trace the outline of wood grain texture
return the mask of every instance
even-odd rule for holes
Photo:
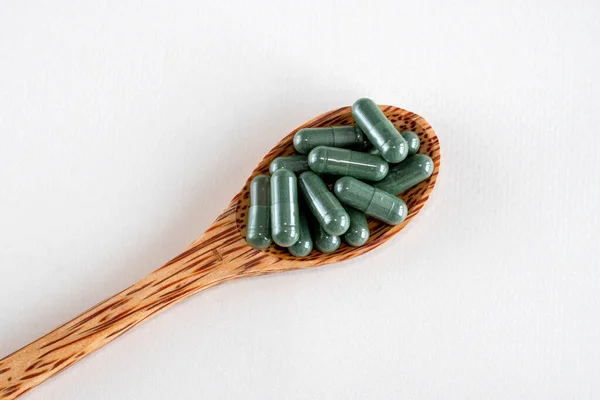
[[[0,360],[0,399],[14,399],[80,360],[87,355],[125,333],[147,319],[170,306],[209,287],[234,279],[323,265],[352,258],[378,247],[405,227],[421,209],[429,197],[438,176],[440,163],[440,150],[437,137],[429,124],[421,116],[392,106],[379,106],[399,130],[412,129],[421,139],[420,153],[427,154],[434,160],[435,170],[429,179],[403,193],[400,197],[405,200],[409,209],[408,218],[401,224],[392,227],[370,218],[371,237],[365,246],[355,248],[343,244],[336,253],[322,254],[315,250],[309,256],[302,258],[294,258],[284,249],[274,245],[265,250],[256,250],[248,246],[245,241],[247,211],[249,204],[249,183],[255,175],[268,172],[270,161],[276,157],[294,153],[292,138],[296,131],[301,128],[352,124],[351,108],[346,107],[326,113],[302,125],[281,140],[263,159],[254,170],[242,189],[210,227],[182,253],[157,270],[151,273],[130,287],[102,302],[34,342]]]

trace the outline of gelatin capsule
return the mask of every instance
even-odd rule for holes
[[[407,143],[408,147],[408,156],[416,155],[414,154],[418,153],[418,151],[420,147],[420,140],[417,134],[412,131],[404,131],[400,133],[403,138],[404,138]]]
[[[348,214],[335,196],[330,191],[328,187],[318,175],[311,171],[306,171],[299,176],[299,185],[305,200],[318,222],[328,234],[336,236],[344,234],[347,230],[349,226],[349,218]]]
[[[352,114],[354,119],[375,148],[377,148],[383,158],[390,163],[397,163],[405,159],[408,153],[408,144],[391,122],[390,122],[379,108],[376,103],[367,98],[363,98],[356,101],[352,107]]]
[[[273,241],[277,244],[283,247],[289,247],[296,243],[300,235],[299,228],[299,210],[297,196],[297,180],[294,173],[286,169],[280,169],[273,174],[271,178],[271,232]]]
[[[308,163],[311,170],[320,174],[351,176],[360,179],[375,181],[381,180],[387,175],[389,167],[388,163],[381,157],[376,155],[339,148],[320,146],[313,149],[309,154],[308,159]]]
[[[414,132],[410,131],[402,131],[401,136],[406,140],[408,147],[408,156],[411,156],[417,153],[420,147],[420,140]],[[381,155],[378,149],[374,147],[371,148],[366,151],[371,154]]]
[[[366,214],[389,224],[394,225],[401,223],[407,216],[407,206],[403,200],[389,193],[351,177],[342,177],[334,184],[334,192],[337,198],[343,203],[365,213]]]
[[[375,187],[381,189],[394,195],[399,195],[410,187],[414,186],[430,177],[434,169],[434,164],[431,158],[423,154],[417,154],[408,158],[402,162],[390,168],[388,175],[382,180],[373,185]]]
[[[290,156],[283,156],[275,158],[271,163],[269,168],[270,174],[274,174],[277,170],[282,169],[287,169],[297,174],[301,173],[305,171],[309,170],[308,161],[306,155],[294,155]]]
[[[299,217],[300,233],[298,241],[292,246],[288,247],[288,251],[293,255],[298,257],[302,257],[306,256],[312,252],[313,246],[313,241],[311,236],[310,229],[308,222],[303,212],[300,212]]]
[[[266,249],[272,242],[271,236],[270,213],[270,192],[269,177],[265,175],[258,175],[250,182],[250,205],[248,211],[246,239],[247,243],[252,247],[258,249]]]
[[[370,145],[367,138],[361,129],[356,125],[350,126],[339,126],[315,128],[305,128],[298,131],[294,136],[293,143],[296,150],[300,153],[307,154],[313,149],[318,146],[325,146],[345,148],[350,148],[358,150],[363,150]]]
[[[344,235],[344,240],[348,245],[357,247],[365,244],[368,240],[370,236],[370,233],[366,216],[364,213],[351,207],[347,206],[345,208],[349,215],[350,219],[350,226],[348,230]]]
[[[314,245],[320,252],[325,253],[330,253],[335,252],[339,248],[341,244],[341,240],[339,236],[333,235],[328,234],[321,225],[317,222],[313,220],[312,229],[314,240]]]

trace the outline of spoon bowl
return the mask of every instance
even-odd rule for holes
[[[286,249],[273,244],[265,250],[255,250],[269,255],[274,260],[280,260],[291,264],[296,268],[318,266],[353,258],[369,251],[384,243],[401,230],[417,215],[428,199],[435,185],[440,165],[440,148],[437,136],[432,128],[421,116],[397,107],[384,105],[379,107],[399,131],[410,130],[416,133],[421,143],[419,153],[429,156],[434,161],[434,171],[428,179],[409,189],[400,196],[406,203],[409,211],[406,219],[400,225],[388,225],[373,218],[369,218],[370,239],[362,247],[352,247],[342,241],[340,248],[333,253],[325,254],[315,249],[307,256],[300,258],[292,256]],[[297,154],[293,144],[293,137],[298,130],[305,128],[351,125],[355,123],[349,106],[325,113],[298,127],[281,140],[261,161],[250,175],[239,195],[234,198],[236,213],[236,223],[241,236],[245,239],[246,231],[247,212],[249,205],[249,186],[251,181],[256,175],[269,173],[269,165],[275,157]]]
[[[44,336],[0,360],[0,399],[14,399],[75,363],[159,312],[205,289],[233,279],[324,265],[353,258],[378,247],[404,228],[420,210],[429,197],[437,178],[440,162],[440,150],[438,140],[431,126],[420,116],[393,106],[379,106],[386,116],[398,130],[413,130],[422,142],[419,152],[430,156],[434,162],[434,171],[431,177],[399,196],[407,203],[409,214],[402,224],[390,226],[370,218],[369,225],[371,236],[367,243],[360,247],[351,247],[344,244],[335,252],[326,255],[315,250],[306,257],[297,258],[290,255],[286,249],[273,245],[263,250],[252,249],[245,241],[247,215],[249,204],[249,183],[254,176],[268,173],[271,162],[275,157],[294,154],[293,135],[302,128],[352,124],[351,107],[345,107],[323,114],[299,127],[284,138],[266,155],[253,171],[242,189],[210,227],[183,252],[164,265],[124,290],[105,300]]]

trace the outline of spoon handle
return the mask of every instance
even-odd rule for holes
[[[261,254],[248,246],[238,232],[230,206],[205,233],[185,251],[162,267],[143,278],[128,288],[98,304],[82,314],[35,341],[0,360],[0,399],[13,399],[45,381],[131,329],[162,310],[202,290],[226,281],[248,275],[257,275],[269,272],[261,270],[264,264]]]

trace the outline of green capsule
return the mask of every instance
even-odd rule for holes
[[[356,101],[352,107],[352,116],[374,147],[378,149],[383,158],[390,163],[397,163],[405,159],[408,153],[408,145],[406,141],[390,121],[386,117],[373,100],[363,98]]]
[[[361,129],[357,125],[351,126],[338,126],[319,128],[307,128],[301,129],[294,135],[293,143],[295,148],[299,153],[308,154],[314,148],[318,146],[325,146],[346,148],[350,148],[358,150],[362,150],[368,147],[369,143],[367,138]]]
[[[318,175],[311,171],[306,171],[299,176],[299,186],[312,213],[320,224],[328,234],[338,236],[343,234],[347,231],[350,222],[348,214],[335,196],[330,191],[328,187]]]
[[[414,155],[418,152],[420,145],[420,140],[417,134],[412,131],[403,131],[402,133],[401,131],[401,136],[406,140],[408,147],[408,156],[410,156]]]
[[[402,131],[401,136],[406,140],[408,147],[408,153],[407,157],[413,155],[417,153],[420,147],[420,140],[417,134],[411,131]],[[379,149],[373,147],[366,150],[369,154],[373,154],[380,155]]]
[[[357,247],[361,246],[367,242],[370,236],[370,233],[366,216],[363,212],[357,210],[351,207],[347,206],[345,208],[348,213],[350,217],[350,226],[348,230],[344,235],[344,240],[348,245]]]
[[[300,228],[300,235],[298,241],[292,246],[288,247],[288,251],[293,255],[297,257],[303,257],[309,255],[313,248],[313,241],[311,236],[310,229],[308,221],[301,211],[299,216]]]
[[[270,228],[271,230],[270,219],[270,198],[269,177],[265,175],[258,175],[250,182],[250,205],[248,211],[246,241],[252,247],[258,249],[265,249],[272,243]]]
[[[278,157],[273,160],[270,165],[269,170],[271,174],[280,169],[287,169],[297,174],[309,170],[308,161],[306,155],[294,155],[292,156],[284,156]]]
[[[297,196],[297,180],[294,173],[286,169],[280,169],[273,174],[271,178],[271,225],[272,237],[275,243],[283,247],[289,247],[296,243],[300,235],[299,218],[299,210]]]
[[[434,169],[434,164],[431,158],[422,154],[417,154],[409,158],[404,161],[390,168],[388,175],[382,180],[373,185],[375,187],[381,189],[394,195],[399,195],[410,187],[414,186],[430,177]]]
[[[334,193],[340,201],[349,206],[353,207],[366,214],[389,224],[394,225],[401,223],[407,217],[407,207],[404,201],[383,190],[374,187],[351,177],[342,177],[334,184]]]
[[[360,179],[375,181],[379,181],[387,175],[389,166],[387,162],[379,156],[345,149],[330,147],[320,146],[315,148],[309,153],[308,160],[309,167],[315,172],[322,174],[350,176]]]
[[[334,252],[339,248],[341,244],[341,240],[339,236],[333,235],[328,234],[321,225],[314,221],[313,220],[312,229],[314,240],[314,245],[320,252],[325,253],[330,253]]]

